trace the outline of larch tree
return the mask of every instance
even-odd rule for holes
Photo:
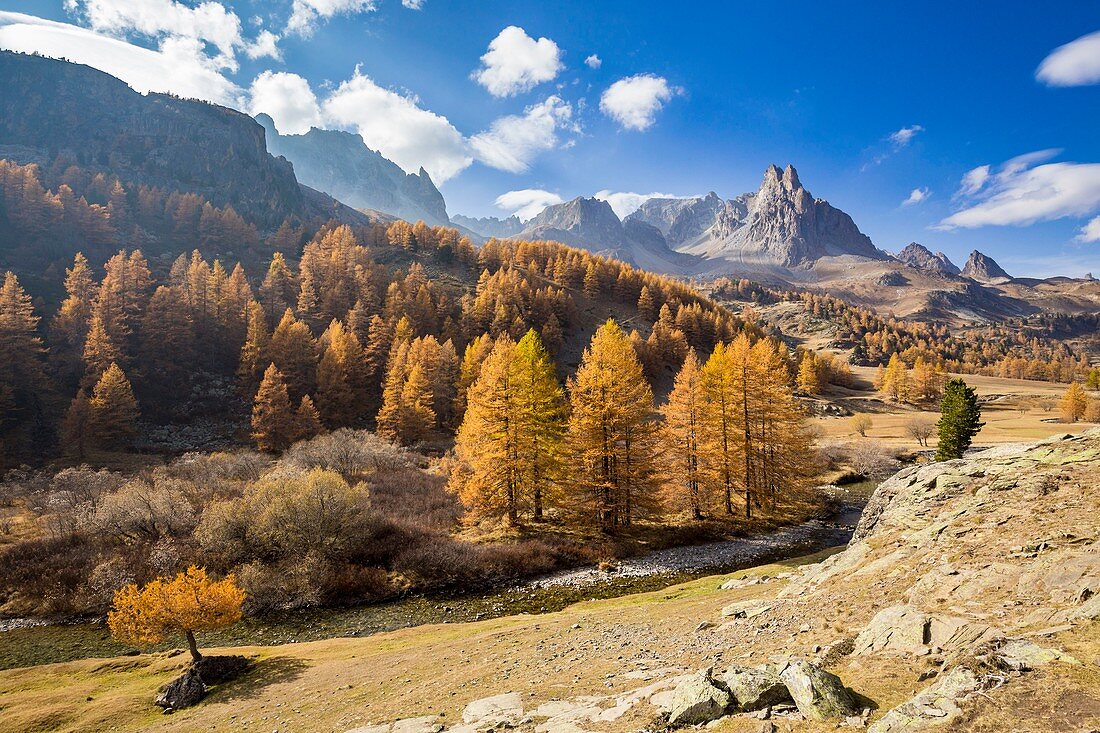
[[[887,365],[881,374],[881,378],[878,388],[881,393],[889,399],[896,402],[904,402],[909,398],[910,384],[909,369],[896,352],[891,357]]]
[[[254,399],[251,422],[253,439],[260,450],[275,453],[283,451],[293,443],[298,433],[297,419],[289,397],[285,379],[273,362],[267,367]]]
[[[520,471],[523,485],[530,494],[532,516],[537,521],[543,519],[545,503],[561,477],[562,469],[562,442],[565,430],[566,405],[564,393],[558,381],[555,367],[538,333],[531,328],[517,344],[511,366],[512,378],[516,386],[518,431],[521,462]]]
[[[399,437],[403,442],[411,443],[424,438],[436,422],[436,416],[433,407],[433,389],[427,372],[421,363],[412,363],[408,376],[402,388]]]
[[[66,370],[72,372],[74,381],[78,372],[85,336],[88,331],[96,290],[95,284],[91,269],[85,256],[78,252],[74,258],[73,267],[66,270],[66,278],[65,282],[66,296],[53,320],[51,329],[52,343],[57,343],[57,348],[51,349],[66,361]]]
[[[756,499],[762,499],[761,494],[767,497],[774,509],[781,493],[796,491],[806,486],[815,469],[811,457],[812,438],[806,423],[805,413],[794,396],[788,383],[787,358],[772,339],[762,339],[753,345],[750,354],[752,381],[750,419],[754,426],[755,438],[752,443],[754,449],[752,482],[758,489]]]
[[[985,424],[980,421],[981,411],[974,388],[970,387],[959,377],[947,381],[941,406],[941,414],[938,424],[938,443],[936,455],[936,461],[956,459],[961,458],[970,445],[973,438]]]
[[[292,311],[288,308],[273,333],[268,346],[268,357],[284,376],[290,397],[297,401],[304,395],[314,391],[316,374],[317,350],[316,344],[308,325],[295,317]]]
[[[82,358],[85,366],[83,384],[89,386],[94,385],[112,363],[118,363],[122,358],[121,354],[105,326],[101,315],[97,312],[92,315],[88,332],[85,338]]]
[[[607,534],[631,524],[634,518],[649,509],[653,499],[654,474],[659,453],[652,392],[630,340],[612,319],[597,330],[569,387],[570,412],[567,439],[572,459],[570,489],[576,512],[582,522],[594,524]]]
[[[726,515],[734,514],[733,501],[737,463],[742,450],[741,439],[742,435],[737,428],[739,422],[742,393],[738,374],[727,346],[720,342],[715,347],[701,371],[701,385],[704,395],[701,417],[703,427],[700,449],[704,480],[713,486],[713,493],[719,497]]]
[[[6,427],[19,421],[28,415],[38,411],[39,395],[44,385],[42,357],[44,353],[44,347],[37,331],[39,319],[35,314],[31,300],[13,273],[7,272],[0,287],[0,427]]]
[[[61,423],[59,431],[63,453],[74,456],[80,461],[85,461],[92,431],[91,420],[91,409],[89,397],[84,389],[79,389],[71,402]]]
[[[460,366],[456,389],[455,405],[453,411],[457,419],[461,421],[465,412],[467,403],[467,392],[478,377],[484,362],[494,347],[494,342],[486,332],[467,343]]]
[[[686,508],[694,519],[703,519],[703,507],[709,505],[702,495],[703,484],[700,480],[700,443],[704,402],[701,369],[695,350],[690,349],[676,378],[667,403],[662,407],[665,433],[672,448],[665,453],[668,459],[668,483],[672,500],[678,509]]]
[[[247,323],[245,339],[241,350],[237,372],[241,394],[250,397],[254,395],[262,377],[270,336],[263,307],[258,301],[250,300],[247,306]]]
[[[90,402],[90,422],[95,442],[106,447],[121,447],[136,434],[135,422],[139,416],[138,404],[134,396],[130,382],[117,364],[112,363],[95,384]]]
[[[194,633],[228,627],[240,621],[245,594],[236,584],[234,576],[230,575],[220,581],[211,580],[204,569],[193,566],[173,578],[159,578],[139,588],[136,584],[127,585],[115,594],[112,609],[108,614],[108,625],[113,636],[123,642],[138,645],[156,644],[172,634],[179,634],[186,640],[193,662],[202,660]]]
[[[810,395],[815,395],[819,393],[822,387],[818,362],[817,358],[813,352],[808,350],[804,352],[800,362],[797,380],[797,386],[800,391]]]
[[[303,396],[295,413],[294,422],[294,440],[307,440],[323,433],[324,429],[320,414],[313,401],[309,395]]]
[[[1084,417],[1089,403],[1088,397],[1080,383],[1074,381],[1069,384],[1060,401],[1060,408],[1063,421],[1071,423],[1076,423]]]

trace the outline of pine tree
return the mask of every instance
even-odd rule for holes
[[[252,413],[252,436],[258,448],[263,451],[277,453],[283,451],[294,441],[298,434],[297,416],[291,404],[285,379],[273,362],[268,366],[255,396]]]
[[[1065,422],[1075,423],[1083,418],[1088,407],[1088,397],[1084,390],[1078,382],[1075,381],[1070,383],[1068,387],[1064,393],[1060,403],[1062,418]]]
[[[571,493],[582,521],[593,522],[604,532],[614,532],[617,528],[629,526],[634,518],[647,510],[652,500],[655,463],[658,454],[652,392],[629,339],[612,319],[597,330],[569,387],[571,414],[568,425],[568,440],[572,461]]]
[[[664,428],[673,449],[668,452],[669,464],[669,483],[673,500],[678,508],[687,508],[695,519],[703,518],[703,507],[709,504],[702,496],[700,476],[700,436],[702,429],[703,394],[700,367],[695,351],[691,348],[677,376],[667,403],[663,406]]]
[[[139,415],[138,406],[129,381],[116,363],[111,363],[94,387],[90,404],[90,423],[95,442],[106,447],[121,447],[136,434],[135,423]]]
[[[936,455],[938,461],[961,458],[970,445],[973,438],[985,424],[980,421],[981,411],[975,390],[967,385],[963,379],[955,378],[947,381],[941,407],[941,414],[938,424],[939,440]]]

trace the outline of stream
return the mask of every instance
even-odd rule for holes
[[[533,578],[481,593],[415,596],[387,603],[344,608],[303,609],[247,618],[227,630],[202,633],[201,646],[274,645],[339,637],[358,637],[425,624],[465,622],[523,613],[548,613],[583,600],[609,598],[662,589],[684,581],[806,555],[848,543],[873,483],[866,482],[844,488],[847,500],[842,511],[828,520],[814,520],[764,534],[713,543],[665,549],[623,560],[610,572],[586,566]],[[137,653],[133,648],[113,640],[103,618],[49,624],[28,620],[0,621],[0,670],[96,657],[110,657]],[[164,650],[179,646],[178,640],[171,639],[149,650]]]

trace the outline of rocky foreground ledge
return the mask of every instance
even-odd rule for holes
[[[788,577],[736,574],[720,586],[728,600],[714,616],[698,618],[689,638],[670,635],[661,641],[679,652],[680,665],[657,667],[637,663],[610,679],[639,681],[623,692],[542,700],[515,692],[471,700],[448,730],[469,733],[503,728],[558,733],[609,730],[649,730],[693,726],[732,731],[811,731],[850,727],[885,733],[931,730],[1093,731],[1100,721],[1100,430],[1077,436],[1059,436],[1033,444],[998,447],[961,460],[911,467],[878,487],[847,549]],[[445,729],[439,717],[427,716],[356,728],[354,733],[417,733]],[[691,651],[698,655],[699,667],[690,667]]]

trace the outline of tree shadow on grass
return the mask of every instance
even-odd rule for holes
[[[275,656],[252,661],[252,667],[235,679],[212,687],[207,700],[213,702],[230,702],[235,700],[253,698],[265,687],[297,679],[309,666],[301,660],[291,657]]]

